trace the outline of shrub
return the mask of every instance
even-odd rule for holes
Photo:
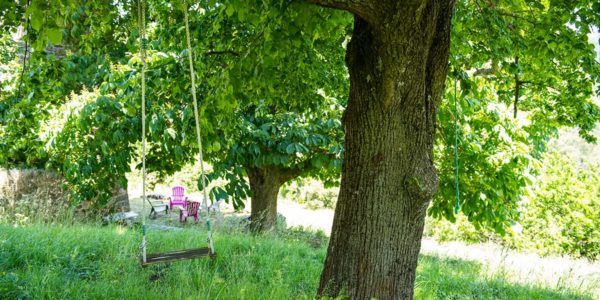
[[[477,229],[461,214],[457,216],[457,220],[454,224],[446,220],[427,219],[426,224],[425,234],[441,241],[460,240],[471,243],[478,242],[494,241],[514,249],[532,251],[542,255],[570,255],[576,257],[585,257],[596,261],[600,256],[600,166],[579,166],[569,157],[555,153],[548,153],[543,159],[543,166],[530,194],[521,201],[521,218],[505,236],[500,236],[484,228]]]
[[[520,241],[525,248],[534,248],[543,254],[559,253],[596,259],[600,257],[600,166],[577,167],[577,163],[567,157],[552,153],[547,156],[537,185],[534,190],[531,200],[523,204],[522,221],[524,239]]]

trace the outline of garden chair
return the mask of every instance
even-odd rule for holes
[[[180,222],[187,222],[187,218],[190,217],[194,217],[195,222],[199,222],[199,212],[201,203],[196,201],[190,201],[186,200],[186,204],[184,207],[180,207]]]
[[[172,195],[169,199],[169,204],[170,210],[173,210],[173,207],[178,205],[183,207],[184,208],[186,207],[186,203],[188,200],[187,196],[184,195],[184,188],[181,186],[176,186],[172,188]]]

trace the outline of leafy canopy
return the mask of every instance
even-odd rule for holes
[[[538,157],[545,151],[546,143],[561,126],[578,127],[581,137],[595,141],[590,132],[600,117],[598,106],[592,99],[598,93],[598,63],[587,36],[593,26],[598,27],[598,3],[591,1],[518,0],[514,1],[458,0],[453,23],[451,54],[452,71],[447,82],[448,91],[439,111],[440,128],[436,148],[436,159],[440,175],[440,190],[430,210],[430,215],[453,219],[454,193],[453,150],[455,117],[459,119],[459,148],[462,209],[472,223],[502,231],[518,216],[518,200],[536,172]],[[124,175],[128,162],[140,158],[136,146],[140,139],[139,110],[139,65],[135,8],[136,2],[118,1],[107,5],[100,1],[60,0],[32,0],[29,7],[22,1],[0,4],[0,25],[10,33],[28,20],[27,39],[34,47],[29,71],[23,78],[26,94],[22,97],[14,97],[17,76],[3,84],[0,133],[4,135],[0,160],[4,164],[45,165],[48,161],[72,176],[70,180],[80,194],[90,197]],[[189,2],[196,69],[198,73],[207,156],[227,166],[223,170],[264,161],[284,166],[286,161],[303,164],[293,158],[301,154],[319,155],[319,150],[306,152],[306,137],[323,133],[306,127],[320,124],[313,113],[327,108],[318,92],[343,100],[347,77],[340,65],[343,53],[336,45],[342,45],[349,35],[347,14],[294,1],[262,0]],[[149,37],[148,107],[149,113],[150,165],[154,171],[170,173],[192,160],[195,151],[185,50],[182,40],[183,18],[179,5],[165,1],[147,1]],[[49,111],[65,106],[70,94],[96,87],[98,94],[72,116],[55,139],[45,140],[38,138],[39,125],[49,118]],[[66,49],[64,57],[57,58],[47,50],[59,44]],[[281,141],[262,134],[265,123]],[[14,50],[2,59],[13,64],[18,57]],[[286,125],[290,118],[286,111],[305,116]],[[265,156],[270,141],[282,146]],[[260,107],[257,114],[248,114],[249,106]],[[297,129],[306,129],[306,135],[291,134]],[[458,103],[457,114],[452,103],[454,95]],[[304,144],[292,137],[305,136]],[[11,44],[5,33],[2,44]],[[453,94],[454,79],[457,83],[457,95]],[[277,107],[276,113],[268,112],[270,106]],[[231,151],[235,145],[244,152]]]

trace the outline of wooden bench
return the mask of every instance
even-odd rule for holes
[[[150,204],[151,208],[149,217],[152,219],[156,218],[159,216],[158,214],[164,211],[166,216],[167,213],[168,215],[169,209],[169,204],[162,201],[160,195],[150,195],[146,196],[146,201]]]

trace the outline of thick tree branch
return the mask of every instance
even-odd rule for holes
[[[281,179],[283,182],[284,183],[293,179],[299,176],[303,173],[303,170],[299,169],[286,168],[282,168],[281,170],[280,168]]]
[[[475,76],[485,76],[494,75],[496,72],[496,70],[492,68],[483,68],[479,69],[475,69],[475,72],[472,74]]]
[[[377,18],[375,13],[377,10],[372,6],[378,6],[382,4],[377,4],[377,1],[355,0],[307,0],[308,2],[325,7],[333,8],[348,11],[370,23],[374,23]]]

